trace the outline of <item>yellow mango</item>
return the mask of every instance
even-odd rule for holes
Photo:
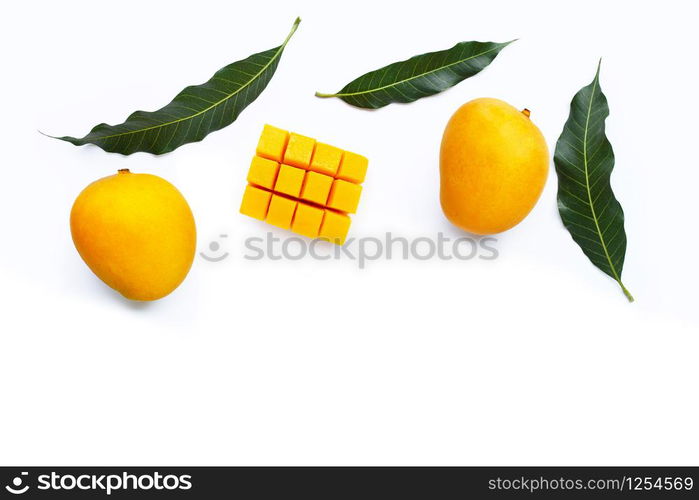
[[[196,249],[196,231],[194,219],[189,206],[182,195],[172,184],[157,176],[146,174],[134,174],[122,169],[118,174],[97,180],[85,188],[75,200],[70,217],[70,225],[74,243],[81,257],[92,271],[103,281],[128,299],[146,301],[160,299],[175,290],[185,278],[191,267]]]
[[[536,204],[544,187],[549,169],[549,155],[547,145],[541,132],[530,120],[528,110],[520,111],[503,101],[491,98],[480,98],[469,102],[460,107],[449,120],[443,135],[440,153],[440,199],[444,214],[455,225],[466,231],[477,234],[493,234],[508,230],[523,220]]]

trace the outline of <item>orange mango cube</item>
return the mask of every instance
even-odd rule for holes
[[[317,143],[309,168],[309,170],[315,171],[330,176],[335,176],[340,165],[343,156],[343,152],[341,149],[322,143]]]
[[[268,223],[283,229],[290,229],[294,214],[297,206],[297,202],[288,198],[273,194],[269,205],[269,209],[265,221]]]
[[[254,156],[247,177],[248,183],[262,187],[269,190],[272,190],[277,180],[277,177],[280,167],[278,162],[258,156]]]
[[[274,186],[274,191],[280,193],[288,195],[295,198],[299,197],[306,172],[304,170],[284,164],[282,164],[280,168],[276,183]]]
[[[345,242],[351,222],[349,216],[335,211],[326,209],[320,229],[319,233],[319,237],[333,243],[341,245]]]
[[[245,190],[240,208],[240,212],[245,215],[264,221],[267,216],[269,206],[272,193],[248,184]]]
[[[345,152],[338,170],[336,178],[359,184],[364,182],[368,165],[368,160],[366,157],[350,152]]]
[[[306,200],[325,207],[333,181],[333,178],[310,170],[306,175],[305,181],[301,193],[300,197],[304,200]]]
[[[293,166],[305,169],[309,167],[315,146],[315,140],[313,139],[299,134],[291,133],[289,136],[288,144],[284,153],[284,163]]]
[[[355,213],[357,209],[362,189],[361,185],[356,184],[339,179],[338,179],[333,182],[327,202],[327,207],[349,213]]]
[[[286,131],[269,125],[265,125],[257,146],[256,153],[259,156],[279,162],[282,161],[289,139],[289,133]]]
[[[324,215],[324,210],[304,203],[298,203],[297,209],[291,226],[291,230],[296,233],[310,238],[314,238],[318,237],[322,220]]]

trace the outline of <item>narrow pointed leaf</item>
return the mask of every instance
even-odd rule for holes
[[[363,75],[349,83],[341,90],[334,94],[315,93],[317,97],[336,97],[355,107],[373,109],[380,108],[392,103],[408,103],[441,92],[478,73],[491,63],[502,49],[513,42],[500,43],[471,41],[458,43],[450,49],[415,56],[407,60],[394,63]]]
[[[184,144],[200,141],[210,133],[225,127],[235,121],[239,114],[262,93],[274,74],[286,45],[300,23],[298,18],[285,41],[278,47],[252,55],[245,59],[233,63],[219,70],[204,84],[187,87],[164,107],[156,111],[137,111],[130,115],[124,123],[118,125],[98,124],[83,139],[68,136],[55,138],[77,145],[94,144],[106,151],[128,155],[141,151],[158,155],[172,151]]]
[[[554,159],[558,180],[558,209],[563,222],[573,238],[593,264],[618,282],[630,302],[634,299],[621,281],[627,241],[624,229],[624,213],[611,188],[610,179],[615,162],[612,147],[605,134],[605,120],[609,114],[607,100],[600,87],[599,78],[600,66],[591,84],[581,89],[571,101],[570,114],[556,146]]]

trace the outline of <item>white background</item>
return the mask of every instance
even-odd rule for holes
[[[692,2],[439,2],[231,2],[124,1],[12,2],[0,18],[0,44],[3,48],[0,205],[2,228],[0,295],[0,464],[696,464],[699,460],[697,266],[697,115],[696,15]],[[352,236],[460,236],[442,215],[438,201],[438,147],[445,123],[458,106],[473,98],[492,95],[529,110],[553,150],[574,93],[592,80],[599,57],[603,57],[601,83],[612,107],[607,130],[618,160],[611,183],[626,212],[628,241],[624,280],[638,301],[629,305],[617,285],[589,262],[559,222],[554,167],[541,200],[526,221],[499,237],[496,261],[375,261],[360,271],[354,261],[245,261],[243,239],[263,235],[270,227],[237,214],[248,165],[263,123],[272,123],[369,156],[371,162]],[[229,257],[216,265],[197,257],[188,279],[174,294],[154,304],[130,304],[91,275],[72,245],[67,218],[74,198],[88,183],[122,168],[164,176],[182,190],[196,215],[200,251],[224,233]],[[229,127],[161,158],[141,153],[127,158],[42,137],[37,131],[81,136],[98,122],[119,123],[133,110],[159,108],[186,85],[204,82],[219,67],[280,44],[297,15],[304,18],[267,90]],[[312,96],[315,90],[331,92],[370,69],[467,40],[502,41],[519,38],[479,75],[438,96],[371,112]]]

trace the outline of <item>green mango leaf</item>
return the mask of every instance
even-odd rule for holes
[[[106,151],[128,155],[140,151],[160,155],[174,150],[184,144],[200,141],[210,133],[223,128],[235,121],[239,114],[262,93],[274,74],[284,49],[301,21],[297,18],[288,36],[280,46],[252,55],[245,59],[233,63],[219,70],[204,84],[187,87],[163,108],[153,112],[137,111],[130,115],[124,123],[118,125],[98,124],[83,138],[65,136],[56,138],[77,145],[94,144]]]
[[[500,43],[471,41],[458,43],[450,49],[415,56],[407,60],[394,63],[363,75],[349,83],[341,90],[333,95],[316,92],[316,96],[321,98],[336,97],[355,107],[371,109],[377,109],[392,103],[408,103],[441,92],[478,73],[491,63],[502,49],[513,42]]]
[[[605,120],[609,115],[607,100],[599,86],[600,65],[591,84],[581,89],[574,97],[571,103],[569,118],[557,143],[554,158],[558,180],[558,209],[563,222],[573,238],[593,264],[617,281],[629,301],[633,302],[633,298],[621,280],[627,241],[624,229],[624,213],[611,188],[610,179],[614,164],[614,155],[612,147],[605,134]]]

